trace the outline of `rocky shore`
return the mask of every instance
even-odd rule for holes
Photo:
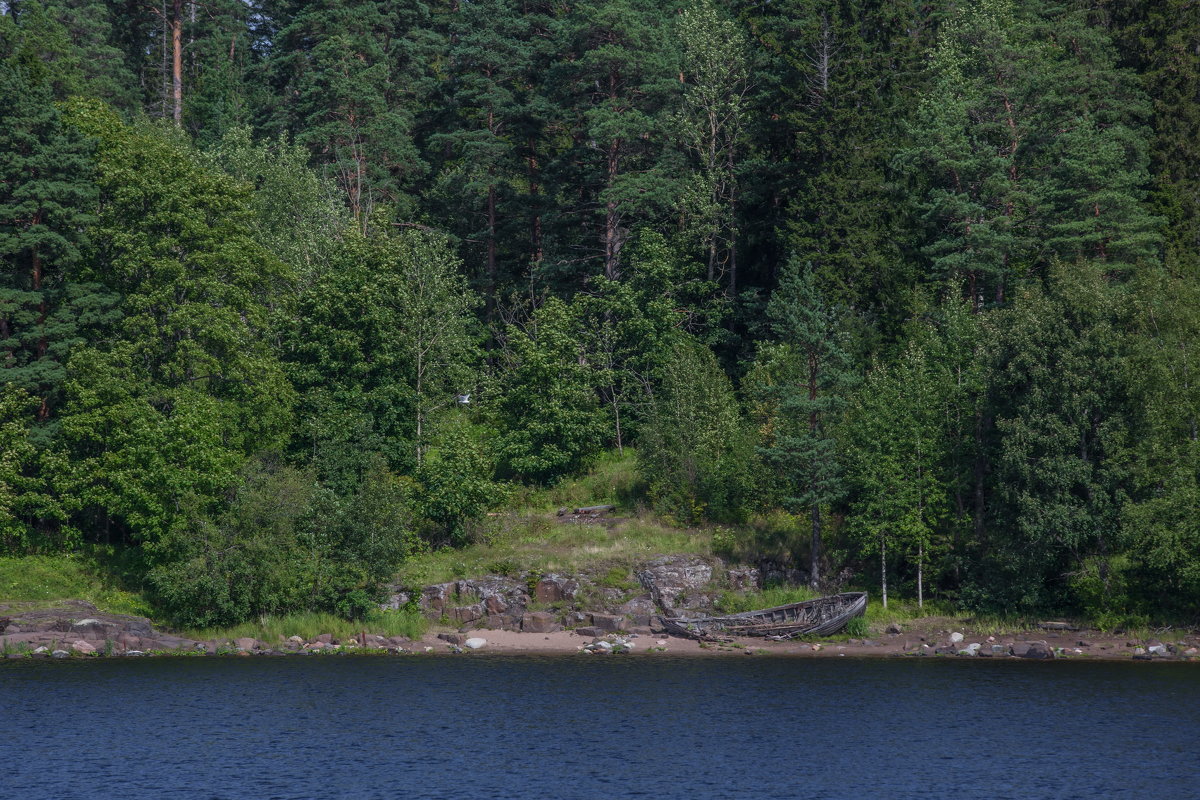
[[[648,655],[782,655],[804,657],[933,657],[974,659],[1200,661],[1200,638],[1194,634],[1138,640],[1077,630],[1062,622],[1043,623],[1039,628],[1007,636],[982,636],[968,631],[942,629],[921,619],[905,625],[893,623],[878,638],[833,638],[825,641],[777,642],[749,638],[704,643],[666,635],[653,616],[644,627],[610,614],[578,612],[581,624],[571,629],[523,630],[464,626],[450,630],[433,630],[418,640],[378,635],[366,630],[342,640],[326,633],[307,639],[297,636],[270,642],[252,638],[193,640],[156,630],[146,618],[100,612],[85,602],[73,601],[46,608],[16,612],[0,609],[0,648],[7,659],[181,656],[185,655],[236,656],[377,654],[388,655],[483,653],[602,656]],[[545,616],[537,616],[535,626],[547,624]]]

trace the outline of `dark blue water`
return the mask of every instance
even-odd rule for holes
[[[1191,664],[1060,663],[754,658],[582,657],[459,657],[349,658],[162,659],[52,662],[0,661],[0,798],[596,798],[627,797],[682,798],[1107,798],[1200,795],[1200,668]]]

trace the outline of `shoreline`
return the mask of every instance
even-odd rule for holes
[[[308,641],[298,636],[272,643],[250,638],[193,640],[162,634],[154,640],[132,638],[127,634],[98,640],[96,634],[64,631],[0,635],[4,659],[118,659],[144,657],[265,657],[349,655],[391,657],[418,655],[529,656],[572,656],[586,658],[649,658],[661,656],[696,658],[746,657],[829,658],[911,658],[1040,661],[1121,661],[1200,662],[1200,637],[1190,632],[1161,642],[1157,639],[1139,640],[1087,631],[1057,632],[1030,629],[1001,636],[980,636],[961,631],[909,631],[862,639],[825,638],[813,641],[772,641],[745,637],[716,642],[705,642],[646,631],[590,636],[567,630],[538,633],[483,628],[466,631],[432,631],[415,640],[365,633],[348,640],[338,640],[325,633]]]

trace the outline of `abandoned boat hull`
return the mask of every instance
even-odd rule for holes
[[[771,608],[717,617],[686,618],[682,617],[662,617],[663,625],[670,634],[697,639],[712,639],[724,636],[752,636],[778,640],[785,640],[808,635],[829,635],[841,630],[852,619],[865,614],[867,603],[867,592],[849,592]]]

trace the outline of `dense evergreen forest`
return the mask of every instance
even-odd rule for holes
[[[1194,619],[1200,600],[1200,7],[1190,0],[657,0],[19,0],[0,4],[0,545],[10,555],[108,548],[179,622],[216,625],[298,607],[362,615],[399,563],[419,548],[463,545],[479,535],[481,519],[523,490],[581,473],[606,451],[635,448],[647,507],[679,524],[724,523],[741,551],[795,559],[819,586],[847,567],[858,584],[947,599],[969,609]],[[786,529],[745,524],[773,515]]]

